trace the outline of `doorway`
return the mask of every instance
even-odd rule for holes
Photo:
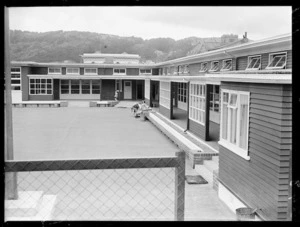
[[[130,81],[124,81],[124,99],[132,99],[132,82]]]

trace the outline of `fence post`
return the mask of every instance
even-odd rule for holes
[[[174,211],[175,216],[176,217],[174,217],[176,221],[184,221],[184,215],[185,195],[185,152],[183,151],[179,151],[181,152],[176,152],[177,159],[178,161],[178,165],[175,169],[175,213]]]

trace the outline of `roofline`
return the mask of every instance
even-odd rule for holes
[[[160,66],[169,64],[173,64],[185,61],[191,60],[195,60],[198,58],[211,56],[224,53],[224,51],[227,52],[231,51],[242,50],[246,48],[252,48],[264,45],[272,44],[280,42],[291,41],[291,35],[292,34],[288,33],[286,34],[280,35],[260,40],[251,42],[244,43],[240,45],[232,46],[206,52],[194,55],[192,55],[184,57],[171,60],[158,63],[155,64],[155,66]]]

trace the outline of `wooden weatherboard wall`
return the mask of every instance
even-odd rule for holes
[[[256,212],[265,220],[289,220],[290,215],[288,207],[289,187],[289,172],[291,148],[292,136],[292,98],[291,85],[252,84],[232,83],[221,83],[221,89],[237,90],[250,92],[249,147],[249,152],[250,160],[246,160],[220,145],[219,154],[219,178],[222,183],[239,198],[250,207],[261,209]]]

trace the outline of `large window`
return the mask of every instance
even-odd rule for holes
[[[200,68],[199,72],[206,72],[208,69],[208,63],[206,62],[204,62],[200,64]]]
[[[91,92],[90,80],[81,80],[81,94],[90,94]]]
[[[170,84],[172,83],[168,82],[160,81],[160,93],[159,93],[160,95],[159,104],[169,109],[170,109],[170,101],[171,103],[170,96]]]
[[[14,90],[21,90],[21,68],[19,67],[13,67],[15,68],[11,68],[11,89]]]
[[[222,69],[220,70],[225,71],[233,69],[232,68],[232,59],[226,59],[228,60],[223,60]]]
[[[34,78],[30,78],[29,80],[29,84],[30,88],[29,93],[31,95],[51,95],[52,93],[52,79]]]
[[[66,74],[74,74],[78,75],[79,73],[79,68],[67,68],[66,70]]]
[[[97,75],[97,68],[84,68],[84,74],[88,74]]]
[[[257,70],[261,68],[261,56],[259,55],[255,56],[249,56],[248,59],[248,64],[246,70]]]
[[[210,93],[210,110],[215,112],[219,112],[219,85],[212,85],[212,89]]]
[[[268,69],[281,69],[285,67],[286,65],[286,63],[287,53],[277,53],[273,54],[270,54],[269,57],[269,63],[267,67],[265,68]]]
[[[187,83],[179,83],[178,86],[178,101],[186,103],[187,102],[186,97],[187,99]]]
[[[80,81],[78,80],[71,80],[71,94],[80,94]]]
[[[190,86],[190,90],[189,107],[190,105],[189,112],[189,118],[199,123],[204,125],[205,123],[205,103],[206,85],[204,84],[192,84],[191,82]]]
[[[124,68],[117,68],[119,69],[114,69],[114,74],[125,75],[126,73],[126,69]]]
[[[179,74],[182,74],[184,70],[184,68],[181,64],[179,67]]]
[[[245,159],[249,159],[248,154],[248,141],[249,119],[249,101],[250,93],[246,92],[227,90],[222,90],[222,100],[221,123],[221,136],[220,143],[235,153],[245,158]]]
[[[61,68],[51,67],[52,68],[48,68],[48,74],[61,74]]]
[[[219,61],[214,61],[211,63],[211,67],[209,71],[213,72],[218,70],[219,68]]]
[[[91,80],[92,82],[92,94],[100,94],[100,90],[101,82],[100,80]]]
[[[61,90],[61,94],[69,94],[70,89],[69,86],[69,80],[61,80],[60,82]]]

